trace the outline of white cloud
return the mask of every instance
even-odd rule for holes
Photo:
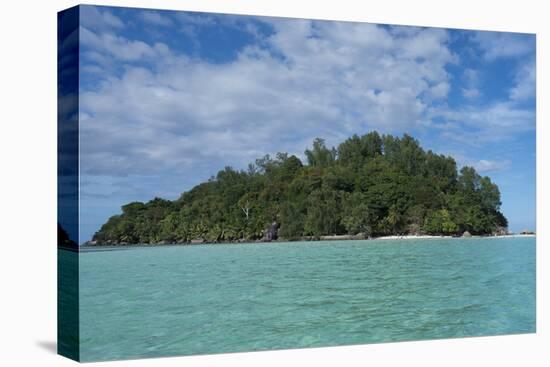
[[[450,89],[450,86],[448,82],[441,82],[434,86],[430,88],[429,92],[431,96],[435,99],[440,99],[446,97]]]
[[[482,99],[480,103],[452,108],[430,108],[430,117],[443,119],[444,123],[435,124],[434,126],[441,130],[441,136],[449,140],[472,146],[481,146],[487,143],[503,141],[527,132],[534,131],[536,122],[535,110],[520,107],[517,102],[534,96],[534,87],[535,79],[533,62],[529,62],[522,65],[515,78],[516,86],[510,89],[508,99],[488,103]],[[462,80],[465,87],[461,89],[463,96],[470,99],[475,99],[481,97],[481,93],[478,87],[480,80],[479,71],[467,67],[462,74]]]
[[[82,28],[82,42],[96,52],[127,63],[123,75],[105,80],[97,90],[84,92],[81,96],[81,107],[89,118],[82,122],[83,147],[87,161],[82,166],[96,173],[136,173],[147,167],[153,170],[193,167],[218,159],[241,166],[268,152],[285,151],[299,155],[316,136],[327,138],[329,144],[335,144],[352,134],[374,128],[388,132],[425,126],[427,104],[445,97],[449,90],[449,78],[444,65],[455,60],[446,43],[448,39],[445,31],[428,29],[396,35],[381,27],[369,24],[291,20],[269,20],[276,32],[264,41],[268,48],[250,46],[242,50],[235,62],[218,65],[174,55],[164,44],[152,45],[110,34],[98,34]],[[138,67],[132,61],[150,60],[156,64],[151,70]]]
[[[495,159],[494,156],[499,156],[499,153],[492,152],[482,153],[483,156],[487,157],[487,154],[494,157],[492,158],[485,158],[481,159],[473,157],[469,151],[463,149],[465,146],[461,146],[456,149],[455,148],[447,149],[443,148],[440,153],[453,157],[455,160],[459,169],[465,166],[469,166],[475,168],[478,173],[482,174],[486,174],[490,172],[494,172],[507,170],[512,167],[512,161],[509,159]]]
[[[474,99],[479,97],[481,96],[481,92],[476,88],[463,88],[462,91],[463,96],[470,99]]]
[[[120,18],[114,15],[109,11],[105,9],[101,10],[94,6],[82,5],[80,8],[80,21],[82,26],[93,29],[97,30],[113,28],[123,28],[124,24]]]
[[[466,88],[462,88],[462,92],[463,96],[469,99],[473,99],[478,98],[482,95],[478,88],[479,82],[479,72],[476,70],[470,68],[466,68],[463,73],[462,78]]]
[[[493,61],[499,58],[515,58],[523,56],[532,52],[535,47],[535,36],[528,37],[528,35],[524,34],[497,32],[477,31],[472,38],[474,42],[476,42],[483,52],[483,57],[488,61]]]
[[[154,11],[143,11],[138,13],[140,18],[141,18],[145,21],[154,25],[165,26],[169,26],[173,25],[173,23],[172,19],[166,16],[162,15],[158,12]]]
[[[507,169],[511,166],[511,161],[509,160],[498,161],[488,160],[483,159],[470,164],[480,173],[485,173],[493,171],[501,171]]]
[[[174,17],[183,24],[204,25],[211,25],[216,24],[216,20],[217,18],[211,15],[201,13],[181,12],[174,12]]]
[[[515,101],[524,100],[535,97],[536,89],[536,71],[534,59],[523,64],[518,71],[515,77],[516,85],[510,90],[509,95],[510,99]]]
[[[157,43],[152,46],[142,41],[136,40],[129,40],[121,36],[117,36],[110,33],[106,33],[98,34],[84,27],[80,27],[80,43],[84,46],[94,50],[99,57],[103,56],[101,52],[121,61],[136,61],[146,59],[150,59],[168,56],[170,52],[167,46],[162,43]]]
[[[455,109],[431,109],[431,117],[436,118],[444,118],[445,124],[435,124],[434,127],[441,130],[441,136],[452,141],[458,142],[472,146],[477,144],[477,146],[492,142],[499,142],[508,139],[512,139],[516,136],[523,133],[535,130],[535,112],[532,110],[519,108],[511,101],[499,102],[486,106],[467,106]]]
[[[260,42],[262,46],[251,45],[243,49],[234,61],[223,64],[210,64],[199,59],[176,55],[164,44],[153,45],[109,34],[98,34],[83,28],[83,43],[95,50],[87,61],[101,65],[102,57],[118,60],[124,67],[121,76],[111,75],[100,83],[98,89],[83,92],[80,99],[82,111],[88,116],[81,124],[84,173],[121,175],[166,170],[190,171],[214,164],[229,164],[241,167],[266,153],[282,151],[300,155],[316,136],[326,138],[329,144],[337,144],[352,134],[377,129],[382,132],[413,132],[419,129],[436,128],[442,137],[473,144],[494,141],[534,128],[534,112],[520,110],[509,103],[496,103],[486,107],[451,109],[443,104],[450,90],[450,77],[444,67],[459,60],[449,49],[449,36],[444,30],[411,28],[403,32],[370,24],[274,19],[265,18],[274,28],[274,33]],[[152,62],[152,68],[138,67],[135,62]],[[445,124],[434,124],[434,118],[444,118]],[[209,25],[212,18],[200,18]],[[188,21],[194,28],[198,22]]]
[[[479,80],[479,75],[478,71],[475,70],[470,68],[466,68],[463,73],[463,77],[468,84],[473,85],[477,84]]]

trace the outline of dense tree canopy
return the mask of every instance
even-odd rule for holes
[[[460,234],[467,230],[473,234],[488,234],[507,226],[507,220],[500,211],[500,193],[498,187],[487,177],[481,177],[474,168],[465,166],[458,172],[453,158],[423,150],[413,137],[406,135],[400,138],[372,132],[362,136],[354,135],[335,148],[328,148],[322,139],[315,139],[311,150],[305,150],[306,166],[295,156],[279,152],[274,159],[267,155],[250,165],[246,171],[239,171],[227,166],[214,177],[184,193],[175,202],[157,198],[146,203],[136,202],[122,206],[122,214],[111,217],[94,236],[94,240],[101,244],[177,242],[182,243],[200,239],[210,242],[224,242],[240,240],[256,240],[263,237],[268,226],[275,220],[280,224],[280,237],[287,239],[298,239],[308,235],[314,237],[337,234],[358,234],[366,237],[395,234]]]

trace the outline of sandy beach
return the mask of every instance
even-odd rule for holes
[[[397,240],[420,239],[430,239],[453,238],[506,238],[529,237],[536,237],[536,234],[507,234],[509,235],[489,236],[479,236],[473,235],[470,237],[462,237],[444,236],[422,235],[409,235],[399,236],[395,235],[391,236],[385,236],[374,238],[372,239],[383,240]]]

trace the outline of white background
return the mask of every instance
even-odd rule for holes
[[[2,4],[0,27],[0,102],[0,246],[0,366],[68,366],[76,363],[55,354],[56,320],[56,12],[77,4],[73,1],[46,0],[37,2],[23,1],[9,1]],[[491,366],[541,366],[550,364],[549,304],[548,300],[549,252],[545,248],[548,241],[548,200],[549,176],[543,168],[548,168],[550,138],[549,129],[543,122],[549,120],[549,26],[545,26],[550,11],[545,9],[545,1],[524,0],[507,3],[503,1],[381,0],[371,2],[340,0],[323,3],[313,2],[314,7],[298,0],[217,0],[166,0],[132,1],[101,1],[101,4],[324,19],[365,21],[369,22],[537,33],[537,198],[538,202],[537,227],[537,334],[387,344],[204,356],[98,363],[93,366],[214,366],[348,365]]]

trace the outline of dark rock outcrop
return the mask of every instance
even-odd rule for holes
[[[266,241],[274,241],[278,239],[278,230],[279,226],[276,220],[275,222],[275,219],[267,230],[266,235]]]

